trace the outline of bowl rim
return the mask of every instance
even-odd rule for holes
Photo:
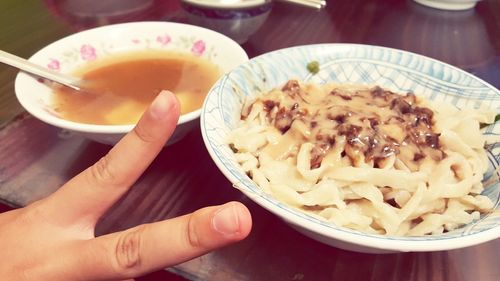
[[[24,94],[20,93],[20,80],[31,76],[21,71],[16,76],[14,83],[14,87],[16,98],[24,109],[29,113],[38,119],[48,124],[65,129],[85,133],[120,134],[130,132],[135,126],[135,124],[111,125],[104,125],[81,123],[68,120],[49,114],[41,114],[32,108],[29,101],[22,97],[31,93]],[[129,22],[106,25],[88,29],[65,36],[39,49],[28,58],[29,61],[38,56],[40,52],[54,47],[68,40],[79,37],[86,34],[104,31],[110,29],[122,29],[131,26],[140,26],[159,25],[173,27],[189,28],[216,36],[232,44],[232,47],[246,62],[249,58],[246,52],[237,42],[225,35],[207,28],[189,24],[164,21],[140,21],[138,22]],[[202,107],[186,113],[179,116],[177,126],[194,120],[200,116]]]
[[[212,0],[206,1],[208,0],[181,0],[182,3],[184,3],[200,7],[207,8],[231,9],[250,8],[268,4],[272,1],[269,0],[252,0],[228,1]]]
[[[500,225],[496,225],[490,228],[474,233],[460,236],[442,237],[438,239],[425,240],[425,236],[388,236],[369,234],[347,228],[334,225],[325,221],[322,221],[304,213],[301,213],[263,192],[258,193],[245,186],[241,186],[238,179],[223,163],[215,151],[217,143],[212,143],[208,135],[207,125],[205,121],[207,104],[211,96],[219,96],[219,91],[211,91],[206,96],[200,117],[200,127],[204,143],[212,159],[218,168],[231,183],[253,201],[288,223],[303,229],[328,238],[345,242],[358,246],[385,251],[405,252],[441,251],[462,248],[479,244],[496,239],[500,237]],[[427,60],[439,63],[472,77],[494,91],[500,94],[500,91],[484,80],[450,64],[422,55],[399,49],[374,45],[364,44],[338,43],[322,43],[296,46],[280,49],[254,57],[223,76],[228,77],[231,73],[236,72],[248,65],[254,64],[260,58],[264,56],[271,56],[281,53],[286,53],[292,50],[308,48],[327,47],[379,48],[394,52],[401,52]],[[223,79],[219,79],[213,89],[221,83]],[[414,238],[423,238],[420,241]]]

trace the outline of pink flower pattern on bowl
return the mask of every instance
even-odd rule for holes
[[[143,47],[147,49],[160,47],[164,48],[189,50],[191,54],[198,57],[203,56],[211,59],[217,56],[217,54],[203,39],[187,36],[172,36],[166,33],[158,34],[152,37],[133,37],[128,40],[128,45],[133,46],[132,49],[142,48]],[[70,69],[74,66],[82,62],[90,62],[95,60],[99,57],[104,57],[114,52],[113,49],[118,46],[112,42],[111,43],[103,44],[93,43],[92,45],[87,43],[82,43],[79,48],[71,48],[61,53],[61,56],[55,59],[50,59],[47,65],[48,68],[56,71],[61,71],[62,65]],[[120,44],[120,48],[124,47]],[[157,43],[154,45],[151,43]]]
[[[50,61],[47,65],[47,69],[48,68],[55,71],[59,71],[60,69],[60,62],[56,59],[50,59]]]
[[[191,47],[191,52],[196,56],[202,56],[206,48],[205,42],[202,40],[198,40],[194,42],[192,48]]]
[[[162,45],[163,46],[165,46],[169,44],[172,40],[172,38],[167,34],[163,34],[165,35],[157,36],[156,41]]]
[[[96,59],[97,55],[96,56],[96,51],[94,47],[88,44],[85,44],[81,46],[80,51],[80,55],[83,60],[88,61],[92,61]]]
[[[66,73],[72,73],[89,64],[93,64],[99,60],[127,52],[168,51],[194,56],[192,49],[202,57],[220,66],[222,71],[226,72],[249,58],[242,48],[237,44],[222,36],[211,31],[191,25],[163,21],[159,22],[144,22],[124,23],[87,30],[59,40],[45,47],[32,56],[32,61],[50,69]],[[54,102],[52,89],[40,84],[45,82],[41,80],[35,80],[29,75],[21,73],[16,81],[16,95],[20,100],[22,104],[27,106],[26,110],[43,120],[47,123],[59,128],[77,132],[90,139],[109,144],[114,144],[128,131],[130,126],[123,126],[119,131],[101,130],[95,130],[92,124],[77,124],[59,118],[48,110]],[[179,140],[192,129],[191,124],[196,124],[199,114],[199,110],[180,116],[178,126],[169,142]],[[228,53],[236,60],[228,60],[226,56],[221,56],[219,52]],[[201,40],[205,42],[195,44],[194,43]],[[31,95],[34,91],[38,95]]]

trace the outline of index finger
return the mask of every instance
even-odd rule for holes
[[[57,217],[60,223],[85,220],[94,225],[100,217],[120,198],[139,177],[149,165],[160,151],[174,130],[180,113],[180,106],[175,96],[171,92],[162,91],[156,98],[143,115],[133,130],[129,133],[102,158],[96,163],[69,181],[51,196],[46,199],[48,204],[44,206],[46,212],[51,212]]]

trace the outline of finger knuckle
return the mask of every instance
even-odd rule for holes
[[[106,184],[110,184],[115,182],[116,178],[115,173],[114,173],[110,164],[109,157],[105,156],[98,161],[93,165],[90,168],[90,173],[91,181],[96,181],[100,183]]]
[[[114,256],[114,260],[115,270],[119,273],[123,274],[140,268],[142,260],[141,257],[141,248],[143,233],[147,227],[146,225],[142,225],[126,231],[125,231],[119,235],[118,239],[115,246]]]
[[[186,231],[187,232],[185,236],[187,238],[187,242],[190,247],[194,248],[198,248],[202,247],[202,243],[200,237],[197,232],[196,223],[194,217],[194,215],[190,215],[188,221]]]
[[[155,138],[156,139],[152,132],[140,126],[136,126],[133,130],[134,134],[142,141],[146,143],[149,143],[154,142]]]

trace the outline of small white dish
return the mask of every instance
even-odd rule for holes
[[[135,22],[99,27],[74,34],[59,40],[41,49],[31,57],[30,61],[62,73],[70,73],[88,63],[117,53],[144,50],[171,50],[177,52],[186,52],[207,59],[217,65],[224,72],[228,72],[240,64],[248,60],[247,54],[234,40],[212,30],[185,24],[165,22]],[[77,123],[63,119],[51,113],[46,109],[50,107],[53,96],[52,90],[30,75],[20,72],[16,78],[15,85],[16,96],[23,107],[31,114],[42,121],[57,127],[81,134],[93,140],[107,144],[115,144],[121,137],[132,129],[134,125],[98,125]],[[168,144],[176,142],[184,136],[196,125],[201,109],[181,115],[178,125]]]
[[[220,8],[233,9],[246,8],[253,7],[265,4],[270,0],[183,0],[183,2],[195,5],[211,8]]]
[[[446,102],[458,107],[469,106],[479,107],[483,105],[497,112],[500,110],[500,91],[478,78],[462,70],[442,62],[420,55],[400,50],[368,45],[344,44],[321,44],[288,48],[268,53],[251,59],[220,79],[212,89],[205,100],[200,120],[203,139],[212,159],[225,176],[240,190],[252,200],[290,224],[293,228],[314,239],[329,245],[348,250],[370,253],[408,252],[450,250],[474,245],[495,239],[500,238],[500,186],[498,170],[500,158],[500,147],[497,142],[488,149],[489,168],[484,177],[489,183],[483,194],[489,197],[495,204],[492,212],[485,215],[479,220],[444,234],[423,236],[386,236],[364,233],[335,225],[297,210],[266,193],[244,172],[227,143],[228,135],[237,125],[241,115],[241,109],[245,100],[252,100],[255,95],[281,86],[291,78],[321,84],[329,82],[376,85],[402,93],[411,92],[435,101]],[[500,123],[487,126],[485,133],[498,140],[500,133]],[[316,74],[311,74],[306,67],[310,61],[318,61],[321,70]]]
[[[480,0],[413,0],[416,2],[422,5],[438,9],[445,10],[466,10],[474,8],[475,6]]]

